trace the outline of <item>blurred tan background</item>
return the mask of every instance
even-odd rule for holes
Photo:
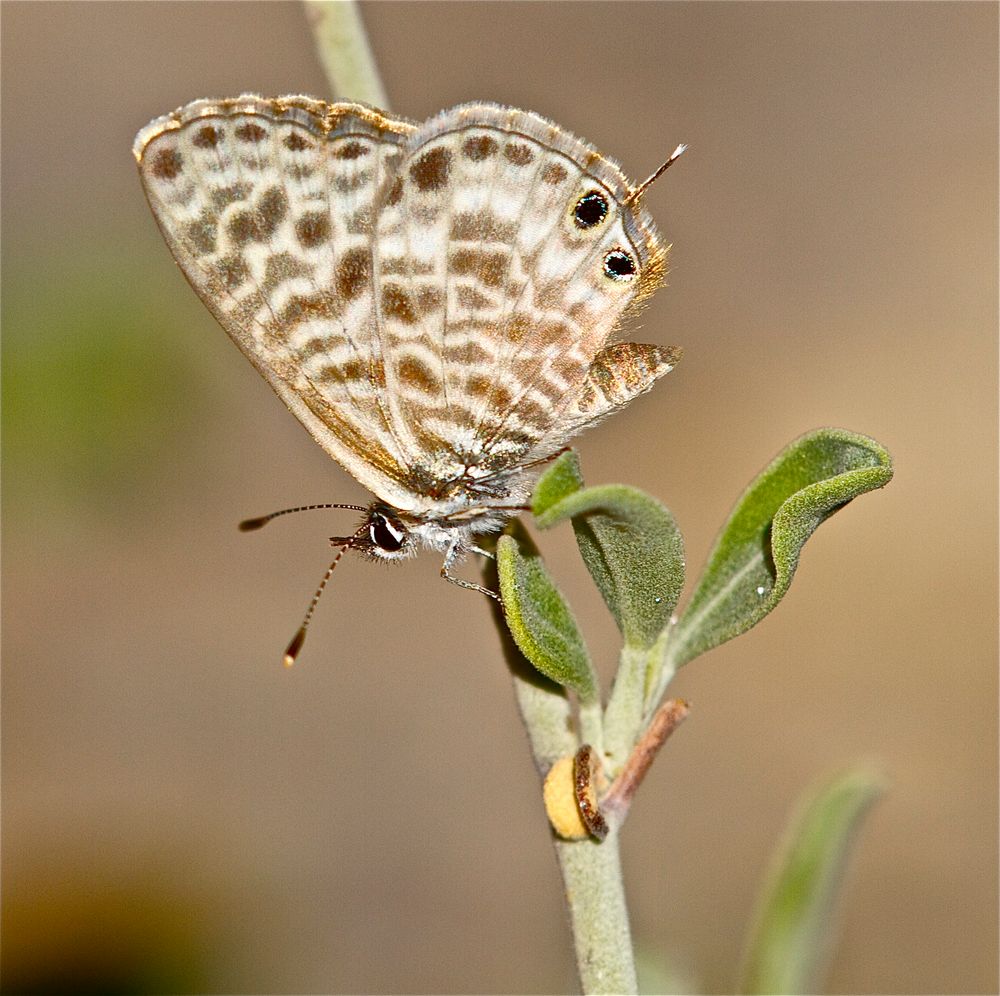
[[[367,500],[360,488],[318,449],[214,323],[173,264],[141,194],[129,145],[145,121],[196,97],[301,92],[329,96],[296,4],[3,4],[4,613],[3,768],[4,967],[7,992],[556,992],[575,986],[568,932],[544,815],[487,604],[440,581],[432,554],[387,571],[354,558],[341,564],[295,670],[278,662],[329,556],[326,538],[353,522],[353,513],[312,513],[240,536],[237,520],[296,503]],[[693,663],[675,682],[694,710],[643,786],[623,843],[635,934],[648,962],[668,964],[677,989],[730,990],[755,889],[793,801],[815,779],[861,757],[882,766],[892,787],[869,821],[847,881],[828,990],[852,993],[996,993],[997,979],[997,50],[997,6],[988,4],[383,3],[363,8],[394,110],[415,119],[475,97],[533,108],[592,141],[641,179],[681,140],[692,150],[646,198],[674,250],[671,282],[644,314],[637,338],[685,346],[685,361],[650,396],[579,441],[589,482],[628,481],[662,498],[684,528],[693,579],[732,503],[751,476],[800,432],[828,423],[875,435],[896,457],[896,480],[827,523],[808,546],[790,596],[757,630]],[[540,540],[609,677],[617,636],[581,567],[568,529]]]

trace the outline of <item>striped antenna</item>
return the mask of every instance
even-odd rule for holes
[[[689,147],[685,144],[680,144],[666,161],[651,175],[644,181],[636,187],[632,189],[623,202],[623,206],[627,206],[638,201],[647,188],[665,172]]]
[[[283,659],[283,663],[286,668],[292,667],[303,646],[309,624],[326,585],[344,554],[368,529],[367,520],[354,535],[347,537],[337,537],[331,538],[331,543],[340,545],[338,552],[325,573],[314,594],[306,612],[301,625],[286,649]]]
[[[329,509],[336,508],[353,510],[363,512],[367,511],[366,507],[350,504],[323,503],[290,508],[274,512],[264,516],[241,521],[238,526],[240,531],[253,531],[261,528],[276,517],[297,512],[320,509]]]

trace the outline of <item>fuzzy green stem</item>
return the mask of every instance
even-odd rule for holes
[[[641,732],[651,677],[659,670],[663,657],[663,637],[650,648],[626,645],[622,648],[619,665],[604,718],[605,754],[608,774],[612,777],[616,776],[626,761]]]
[[[568,905],[582,990],[584,994],[637,992],[637,986],[616,829],[601,844],[593,839],[569,841],[556,838],[554,842]],[[564,690],[535,671],[520,653],[504,624],[501,611],[496,609],[496,619],[504,653],[511,672],[518,707],[527,732],[537,769],[544,776],[557,759],[574,753],[580,742],[572,729],[570,704]],[[601,741],[599,706],[580,705],[580,732],[590,740]]]
[[[529,735],[533,757],[540,774],[544,775],[557,760],[575,752],[578,744],[572,730],[572,717],[569,701],[561,688],[538,674],[519,674],[514,670],[513,675],[516,700],[522,719]]]
[[[582,993],[636,993],[637,986],[616,829],[601,844],[593,839],[569,841],[556,838],[554,842],[569,910]],[[512,675],[516,699],[530,742],[536,766],[543,776],[557,759],[574,752],[579,742],[572,730],[570,705],[564,690],[539,674],[522,657],[504,625],[498,609],[497,621],[505,654]],[[580,708],[580,733],[589,740],[601,741],[600,706],[584,706]]]
[[[318,54],[333,93],[340,99],[360,101],[383,109],[387,108],[387,98],[367,36],[356,0],[304,0],[305,11],[313,32]]]
[[[580,980],[584,994],[635,994],[638,990],[621,869],[617,832],[613,830],[605,840],[555,841],[555,846],[569,907]],[[385,108],[387,100],[356,3],[352,0],[303,0],[330,88],[338,97],[357,100]],[[569,703],[564,690],[531,670],[513,645],[501,617],[498,621],[513,677],[518,706],[529,735],[536,766],[544,773],[559,757],[573,752],[578,742],[572,731]],[[603,737],[600,702],[582,703],[579,716],[581,730],[599,751]]]
[[[592,702],[579,704],[578,717],[581,743],[588,744],[602,757],[604,749],[603,714],[602,705],[599,698]]]
[[[579,975],[583,994],[634,994],[638,989],[621,868],[617,831],[613,829],[601,844],[591,839],[576,841],[557,840],[555,845],[570,914]]]

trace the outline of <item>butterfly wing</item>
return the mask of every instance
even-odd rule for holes
[[[682,351],[677,347],[626,342],[613,344],[605,348],[596,356],[580,389],[569,404],[563,407],[559,418],[563,439],[595,424],[626,405],[635,398],[649,390],[658,379],[671,371],[681,357]]]
[[[328,104],[302,97],[266,99],[246,95],[232,100],[195,102],[151,123],[137,135],[134,151],[147,197],[170,249],[191,284],[228,333],[323,448],[367,488],[399,509],[413,504],[408,458],[385,400],[385,379],[376,322],[371,246],[376,196],[392,176],[413,126],[358,104]]]
[[[601,416],[589,403],[577,404],[595,361],[624,314],[662,282],[665,252],[645,211],[626,204],[630,187],[618,167],[589,146],[537,115],[492,104],[471,104],[441,113],[410,135],[396,178],[379,203],[372,262],[380,295],[376,304],[391,414],[409,460],[417,464],[434,454],[429,477],[439,480],[463,475],[470,466],[483,477],[553,453],[569,435]],[[580,214],[576,206],[587,196],[592,206]],[[629,399],[619,390],[615,407]]]

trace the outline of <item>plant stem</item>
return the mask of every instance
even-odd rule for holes
[[[603,757],[604,745],[603,709],[599,698],[591,703],[579,703],[578,716],[581,743],[590,744],[597,753]]]
[[[611,993],[628,994],[638,992],[621,868],[617,830],[613,829],[602,843],[592,839],[571,841],[555,838],[554,843],[568,906],[582,991],[586,994]],[[504,624],[501,612],[497,608],[496,618],[501,641],[512,676],[518,706],[529,737],[536,766],[543,776],[557,759],[575,751],[580,740],[572,733],[569,703],[563,690],[537,673],[519,652]],[[581,709],[581,722],[590,728],[589,736],[597,739],[593,724],[598,718],[592,709]]]
[[[570,914],[579,975],[583,994],[633,994],[637,992],[637,982],[622,875],[617,831],[613,829],[602,843],[590,839],[574,841],[557,840],[555,844]]]
[[[552,765],[562,757],[574,753],[577,747],[577,741],[572,732],[572,715],[569,702],[563,690],[536,672],[531,673],[530,666],[521,658],[520,665],[525,670],[517,671],[511,658],[519,652],[508,636],[505,642],[505,651],[512,673],[517,704],[523,722],[528,732],[536,768],[544,776]]]
[[[642,728],[650,675],[656,673],[662,661],[664,637],[661,637],[651,648],[645,648],[626,645],[622,648],[619,665],[604,717],[605,757],[609,777],[615,777],[619,773],[639,735]]]
[[[613,829],[605,840],[554,841],[569,907],[580,980],[584,994],[635,994],[638,990],[621,869],[617,830]],[[304,0],[305,9],[332,92],[341,98],[359,100],[385,109],[387,100],[356,3],[352,0]],[[516,650],[498,611],[498,625],[514,681],[518,705],[530,738],[536,765],[543,774],[561,756],[574,751],[579,744],[571,729],[569,703],[563,690],[534,671]],[[602,730],[600,700],[581,706],[580,721],[584,731],[600,750]]]
[[[388,101],[366,33],[359,8],[354,0],[304,0],[305,12],[313,32],[318,54],[333,93],[337,98],[364,102],[385,109]]]
[[[670,699],[663,703],[657,711],[645,732],[633,748],[624,766],[601,802],[601,808],[606,818],[613,820],[619,825],[623,822],[636,792],[661,747],[680,723],[685,719],[689,711],[689,705],[682,700]]]
[[[592,839],[571,841],[553,838],[570,916],[582,993],[635,993],[637,988],[627,909],[622,878],[617,831],[614,827],[602,843]],[[528,735],[537,770],[544,776],[555,761],[575,752],[580,742],[571,729],[571,711],[564,690],[539,674],[520,654],[504,623],[501,610],[497,606],[495,616],[505,656],[512,676],[518,707]],[[599,717],[586,707],[581,710],[581,724],[590,728]]]

